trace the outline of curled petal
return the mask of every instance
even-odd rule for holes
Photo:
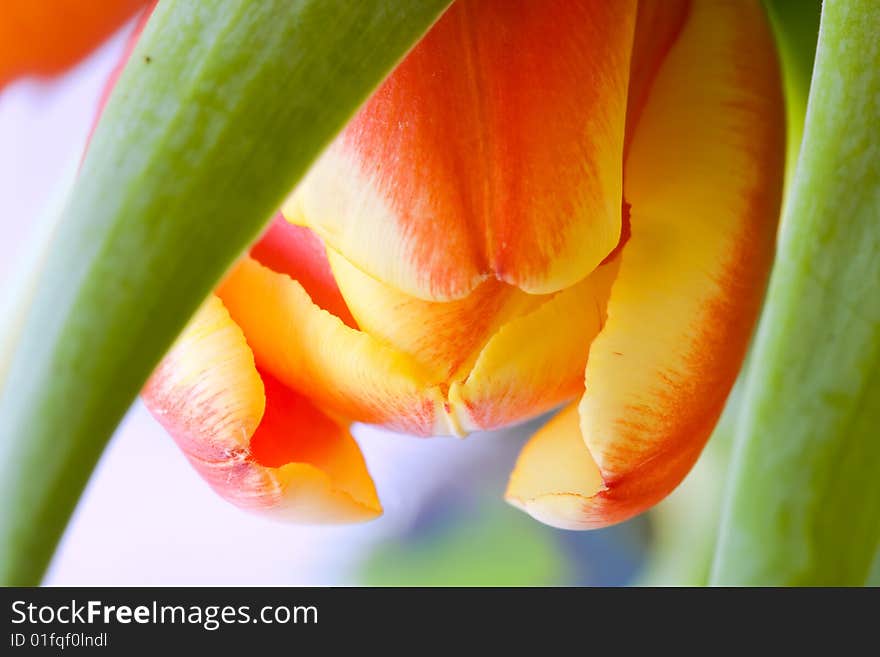
[[[242,333],[219,300],[212,296],[201,308],[153,374],[142,393],[145,404],[182,449],[195,468],[221,496],[240,507],[286,519],[308,522],[347,522],[369,519],[382,511],[359,449],[345,427],[323,414],[305,398],[286,388],[270,376],[261,376]]]
[[[579,518],[562,514],[550,523],[583,528],[603,526],[626,519],[657,502],[679,483],[697,458],[718,417],[740,367],[760,305],[771,262],[782,183],[784,144],[783,107],[773,42],[759,2],[728,3],[710,0],[693,3],[680,35],[659,70],[635,132],[625,171],[625,196],[631,207],[631,237],[622,251],[620,270],[609,300],[607,324],[591,346],[585,377],[585,392],[579,405],[580,437],[601,474],[604,488],[583,503]],[[525,451],[517,471],[548,467]],[[564,492],[549,480],[544,496]],[[547,507],[542,507],[542,520],[549,521]],[[548,440],[538,435],[536,445]]]
[[[493,429],[534,417],[572,399],[583,391],[583,374],[591,342],[599,332],[605,320],[605,307],[617,267],[617,259],[600,267],[583,281],[542,301],[534,310],[510,320],[495,333],[479,354],[473,367],[462,379],[454,382],[449,388],[449,399],[460,427],[465,431]]]
[[[601,505],[596,497],[605,487],[598,467],[584,443],[580,431],[580,419],[576,402],[560,412],[532,437],[524,447],[512,472],[505,497],[511,503],[546,524],[565,529],[584,529],[602,522]]]
[[[446,381],[459,369],[470,367],[484,344],[503,323],[518,314],[541,303],[545,299],[529,295],[494,279],[484,281],[466,297],[448,302],[427,301],[406,294],[366,274],[337,252],[330,250],[328,254],[335,279],[357,320],[360,329],[410,355],[439,381]]]
[[[322,407],[352,420],[382,425],[420,435],[456,433],[449,421],[439,387],[413,358],[367,334],[344,324],[341,320],[313,303],[301,284],[285,274],[274,271],[247,257],[238,264],[218,288],[218,293],[235,321],[242,329],[260,367],[287,385],[313,399]]]
[[[267,373],[262,373],[266,393],[266,413],[251,440],[250,449],[254,462],[260,466],[259,475],[266,480],[266,489],[271,491],[278,516],[295,521],[316,523],[367,520],[380,515],[382,511],[373,482],[368,473],[361,451],[345,425],[323,413],[306,397],[286,387]],[[233,474],[226,468],[221,468],[223,486]]]
[[[534,294],[554,293],[584,278],[616,247],[620,234],[621,171],[629,64],[636,4],[628,0],[529,0],[513,3],[502,0],[463,0],[454,4],[359,112],[282,208],[287,219],[312,227],[328,244],[370,275],[410,295],[431,301],[463,298],[490,276]]]

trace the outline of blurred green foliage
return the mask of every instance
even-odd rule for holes
[[[377,547],[362,566],[359,576],[364,584],[378,586],[547,586],[562,585],[569,581],[572,574],[566,555],[549,531],[545,531],[527,516],[499,503],[495,505],[486,504],[475,512],[462,515],[437,527],[429,527],[409,540],[394,540]]]

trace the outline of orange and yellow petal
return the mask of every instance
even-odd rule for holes
[[[511,475],[505,497],[511,503],[546,524],[565,529],[585,529],[602,523],[601,505],[596,506],[597,496],[605,486],[598,467],[584,443],[580,431],[580,419],[577,403],[572,403],[555,416],[526,443]]]
[[[458,425],[465,432],[498,428],[534,417],[572,399],[583,391],[583,374],[591,342],[604,324],[607,299],[617,268],[617,259],[598,269],[581,282],[542,301],[535,309],[510,320],[494,334],[479,354],[472,369],[450,386],[448,396]]]
[[[636,8],[635,1],[573,0],[463,0],[453,5],[365,105],[285,203],[283,213],[292,222],[307,225],[361,270],[409,295],[428,300],[446,301],[465,297],[487,278],[495,278],[534,294],[552,293],[574,284],[592,271],[617,244],[620,234],[621,173],[629,67]]]
[[[270,376],[261,377],[241,329],[233,322],[220,300],[213,296],[206,301],[150,378],[142,393],[145,404],[181,448],[198,472],[225,499],[243,508],[301,522],[346,522],[366,520],[382,512],[360,451],[345,427],[329,418],[305,398],[286,388]]]
[[[276,489],[272,492],[280,497],[275,516],[299,522],[319,523],[368,520],[380,515],[382,510],[374,484],[369,474],[361,451],[345,424],[328,417],[307,398],[285,386],[269,374],[261,373],[265,385],[266,411],[260,424],[251,439],[250,448],[254,462],[261,466],[261,472]]]
[[[622,251],[620,270],[609,300],[607,323],[591,347],[585,377],[585,392],[579,404],[579,432],[570,420],[560,421],[570,441],[580,440],[602,475],[603,489],[581,502],[580,520],[568,505],[554,517],[553,506],[542,504],[536,516],[559,526],[598,527],[623,520],[655,504],[681,481],[699,454],[718,417],[740,367],[757,316],[771,262],[782,183],[784,128],[781,91],[773,42],[759,2],[694,1],[680,35],[658,72],[635,133],[625,171],[625,196],[631,207],[631,237]],[[538,434],[517,465],[517,479],[560,467],[555,439]],[[567,493],[545,477],[548,487],[533,499]],[[586,468],[584,490],[592,480],[592,470]]]
[[[25,75],[51,76],[61,73],[86,55],[151,0],[3,0],[0,4],[0,89],[15,78]]]
[[[606,484],[603,474],[584,441],[578,401],[564,408],[530,439],[523,448],[511,475],[505,497],[507,501],[543,523],[562,529],[583,530],[602,528],[628,519],[660,501],[688,473],[702,448],[702,442],[695,441],[665,458],[637,465],[626,479],[611,485]]]
[[[301,392],[329,411],[352,420],[381,425],[419,435],[456,433],[450,424],[440,389],[414,358],[368,334],[347,326],[337,317],[314,304],[300,283],[245,257],[218,287],[218,293],[235,321],[242,329],[260,367],[290,387]]]

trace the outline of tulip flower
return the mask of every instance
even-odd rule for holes
[[[116,29],[145,5],[148,0],[32,0],[4,0],[0,5],[0,87],[23,74],[47,76],[60,73],[76,63]]]
[[[507,500],[554,527],[588,529],[619,522],[652,506],[677,485],[693,465],[716,422],[745,355],[771,263],[783,175],[784,137],[783,105],[774,44],[760,4],[719,0],[615,2],[461,0],[453,5],[372,96],[289,196],[271,227],[226,277],[155,371],[143,392],[144,401],[200,473],[225,498],[241,507],[301,521],[349,521],[374,517],[382,507],[349,425],[364,422],[422,436],[496,429],[563,407],[524,447],[509,482]]]

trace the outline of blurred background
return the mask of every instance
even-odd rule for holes
[[[355,429],[385,508],[385,517],[366,525],[343,527],[293,527],[248,515],[220,500],[194,472],[173,443],[140,403],[136,403],[110,443],[69,527],[46,581],[50,585],[310,584],[315,585],[550,585],[701,584],[707,576],[728,441],[725,421],[683,486],[651,514],[603,531],[581,533],[556,530],[537,523],[501,501],[506,481],[521,444],[541,423],[467,438],[416,439],[362,426]],[[78,165],[102,88],[121,53],[130,24],[67,74],[47,80],[21,79],[0,89],[0,281],[6,303],[20,286],[51,229],[52,220]],[[9,305],[0,317],[0,323],[10,323]]]

